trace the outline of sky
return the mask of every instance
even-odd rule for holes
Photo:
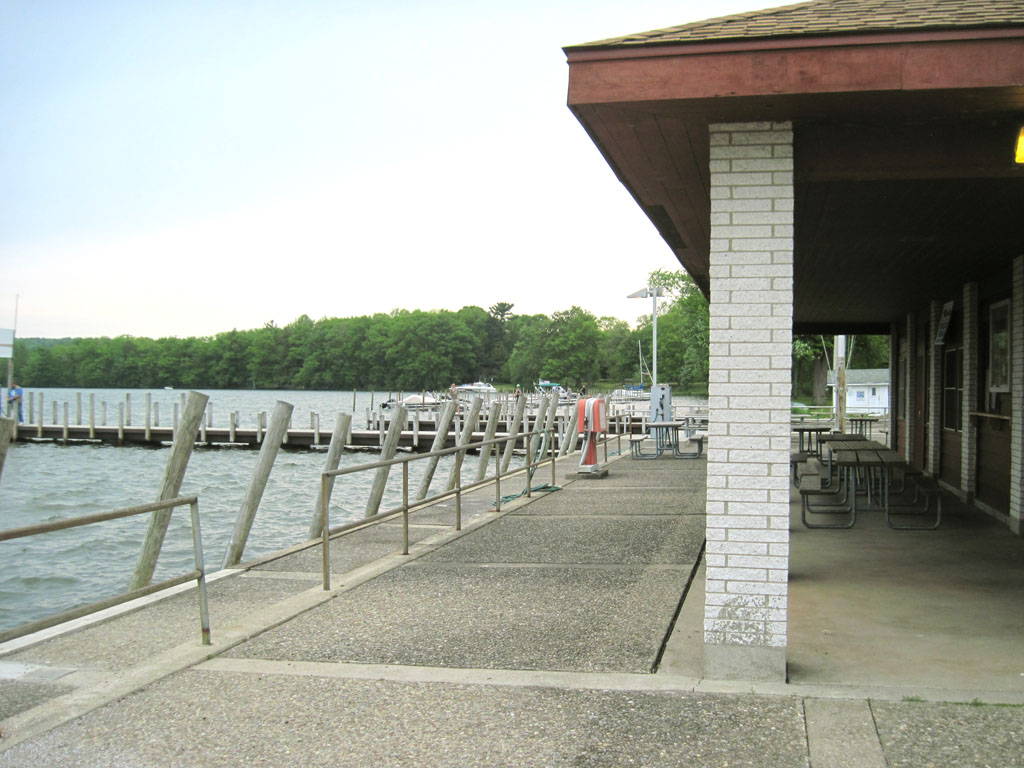
[[[348,317],[402,309],[437,310],[511,302],[514,314],[550,314],[576,306],[633,323],[651,307],[626,295],[643,287],[651,270],[682,268],[566,106],[568,70],[561,47],[771,6],[763,0],[571,0],[354,2],[349,0],[0,0],[0,328],[16,328],[18,337],[145,336],[207,336],[230,330],[288,324],[298,317]]]

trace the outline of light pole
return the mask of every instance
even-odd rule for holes
[[[652,387],[657,385],[657,301],[658,297],[664,295],[664,289],[660,286],[651,286],[628,295],[628,298],[641,298],[652,297],[652,331],[653,335],[652,344],[653,351],[652,376]]]

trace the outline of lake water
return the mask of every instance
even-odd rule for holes
[[[0,529],[129,507],[156,500],[170,448],[41,442],[11,444],[0,480]],[[140,516],[0,543],[0,629],[11,627],[117,593],[129,583],[150,516]],[[318,451],[281,449],[277,457],[245,549],[245,560],[307,540],[327,446]],[[198,495],[206,567],[211,572],[219,568],[260,451],[251,449],[198,447],[192,454],[180,494]],[[330,392],[216,391],[204,391],[211,399],[214,426],[227,426],[230,411],[240,411],[240,425],[252,427],[261,411],[271,412],[277,399],[294,404],[293,426],[309,427],[309,411],[320,413],[322,431],[332,429],[337,412],[354,412],[353,426],[363,427],[371,393]],[[193,567],[191,528],[187,506],[174,511],[155,575],[156,580],[177,576]],[[331,526],[363,517],[374,471],[339,478],[332,495]],[[88,395],[95,393],[98,424],[101,402],[107,402],[108,423],[116,423],[118,403],[124,401],[126,390],[78,390],[44,389],[33,391],[43,393],[46,424],[52,421],[51,403],[59,402],[59,419],[63,419],[63,403],[68,401],[71,421],[76,421],[76,392],[83,392],[83,421],[88,421]],[[152,390],[153,401],[160,403],[161,424],[169,425],[181,392]],[[392,471],[381,509],[395,508],[401,503],[401,473]],[[131,391],[134,424],[144,424],[145,390]],[[343,453],[341,467],[378,460],[374,452]],[[414,494],[426,462],[421,460],[410,465],[410,485]],[[432,492],[442,487],[451,465],[443,460],[434,478]],[[462,471],[467,483],[476,475],[477,457],[469,456]],[[387,391],[372,393],[374,403],[387,399]]]
[[[156,500],[170,450],[165,448],[43,442],[11,444],[0,480],[0,530],[132,506]],[[128,587],[150,516],[140,516],[0,543],[0,629],[5,629],[111,595]],[[250,559],[307,540],[327,446],[319,451],[282,449],[278,454],[248,540],[244,559]],[[192,454],[180,495],[198,495],[206,566],[209,573],[221,567],[238,511],[260,452],[252,449],[199,447]],[[204,390],[212,407],[213,425],[227,427],[230,412],[239,411],[239,426],[253,427],[260,412],[270,413],[278,399],[294,404],[293,426],[308,428],[310,411],[320,414],[321,431],[330,431],[339,412],[353,413],[353,427],[364,427],[367,408],[388,398],[389,393]],[[58,421],[63,420],[63,402],[69,403],[69,419],[76,422],[77,392],[82,392],[83,422],[88,422],[89,393],[95,394],[97,419],[100,423],[101,403],[107,402],[107,424],[117,424],[118,403],[125,400],[126,390],[36,389],[36,417],[42,392],[45,423],[52,423],[52,403],[58,403]],[[191,529],[187,506],[174,511],[154,578],[159,580],[179,575],[193,568]],[[330,511],[331,526],[362,518],[375,472],[363,472],[337,479]],[[152,390],[152,400],[159,405],[161,425],[169,425],[181,391]],[[401,478],[398,470],[392,472],[381,509],[396,508],[401,502]],[[145,424],[146,390],[131,390],[133,425]],[[375,452],[343,453],[341,467],[378,460]],[[451,458],[441,462],[431,487],[436,493],[449,473]],[[410,464],[410,486],[415,493],[427,461]],[[471,455],[463,465],[464,483],[473,480],[479,459]],[[27,389],[25,419],[29,419]]]

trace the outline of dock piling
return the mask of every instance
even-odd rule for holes
[[[481,397],[475,396],[472,401],[468,412],[463,421],[463,428],[458,440],[458,447],[467,446],[472,440],[472,436],[483,402]],[[455,489],[457,481],[461,481],[459,477],[466,449],[462,449],[455,454],[457,458],[450,471],[446,487],[448,491]]]
[[[486,443],[494,438],[498,422],[498,416],[501,406],[501,402],[495,401],[490,404],[486,428],[483,440]],[[480,451],[479,463],[477,469],[476,478],[476,482],[480,482],[484,479],[491,453],[493,447],[497,454],[497,446],[486,444]]]
[[[448,433],[458,405],[453,401],[449,401],[438,415],[435,436],[430,451],[435,452],[444,448]],[[427,459],[427,464],[415,500],[421,500],[426,497],[439,460],[436,455]]]
[[[510,426],[508,432],[511,438],[506,444],[503,453],[501,463],[501,473],[506,472],[510,464],[517,438],[521,430],[527,399],[525,396],[520,396],[516,403],[511,425]]]
[[[393,458],[397,450],[398,444],[406,414],[405,406],[399,405],[394,410],[387,434],[381,449],[380,461],[388,461]],[[377,514],[384,492],[391,466],[384,466],[377,469],[373,485],[366,505],[365,516],[370,517]]]
[[[237,565],[241,560],[254,519],[276,457],[282,443],[294,405],[283,401],[277,401],[273,410],[269,426],[263,440],[259,456],[248,488],[241,504],[223,564],[225,568]]]
[[[199,422],[208,399],[207,395],[192,391],[184,412],[182,428],[176,435],[161,483],[158,501],[173,499],[178,496],[192,451]],[[141,550],[131,584],[132,589],[142,588],[151,583],[156,564],[171,516],[172,510],[164,509],[152,513],[143,546]]]
[[[2,477],[2,471],[9,444],[15,431],[16,420],[3,417],[0,417],[0,477]]]
[[[352,415],[340,411],[336,416],[335,424],[330,441],[324,466],[323,473],[330,472],[337,469],[345,446],[351,433]],[[320,484],[312,513],[312,518],[308,538],[313,539],[320,537],[323,532],[323,521],[322,508],[324,503],[329,504],[335,481],[335,476],[326,478],[326,482]]]

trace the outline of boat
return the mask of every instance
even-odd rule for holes
[[[485,394],[490,395],[497,394],[498,390],[492,385],[481,381],[477,381],[472,384],[467,384],[456,386],[457,391],[465,393],[480,394]]]
[[[537,382],[536,393],[549,396],[554,393],[557,394],[560,404],[564,404],[573,402],[578,398],[575,394],[558,383],[542,379]]]
[[[410,395],[400,400],[394,399],[388,401],[382,404],[382,408],[387,409],[392,409],[400,405],[407,410],[429,410],[435,408],[445,400],[436,397],[430,391],[425,393]]]
[[[620,403],[642,401],[646,401],[650,399],[650,392],[644,389],[643,385],[633,385],[614,390],[611,394],[611,402]]]

